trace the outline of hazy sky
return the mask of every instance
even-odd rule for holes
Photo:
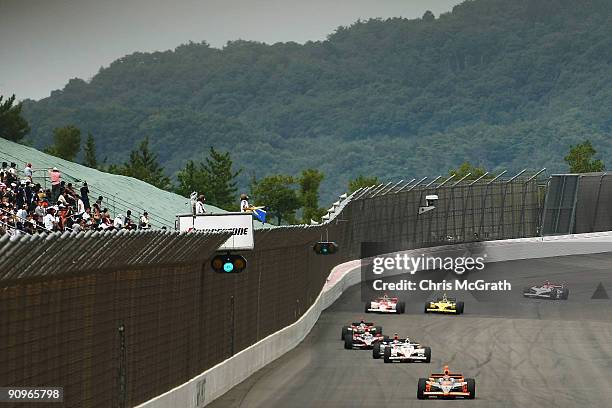
[[[301,43],[310,40],[322,40],[339,25],[348,25],[360,18],[381,17],[420,17],[428,8],[437,16],[442,12],[449,11],[462,0],[184,0],[171,1],[151,0],[0,0],[0,94],[16,94],[19,99],[31,98],[38,99],[49,96],[51,90],[61,89],[70,78],[78,77],[88,80],[103,66],[108,66],[113,60],[135,51],[167,50],[189,41],[199,42],[205,40],[215,47],[221,47],[229,40],[241,39],[267,42],[294,41]]]

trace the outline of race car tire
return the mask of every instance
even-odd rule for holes
[[[341,340],[344,340],[345,336],[349,333],[349,326],[344,326],[342,327],[341,336]]]
[[[364,311],[366,312],[364,313],[370,313],[369,309],[371,305],[370,306],[367,302],[365,305]]]
[[[425,398],[424,391],[425,393],[427,379],[425,378],[419,378],[417,390],[417,398],[420,399],[425,399]]]
[[[555,289],[550,292],[550,299],[557,300],[555,299],[559,299],[560,293]]]
[[[567,300],[569,296],[569,290],[568,288],[564,288],[562,292],[561,300],[562,299]]]
[[[429,313],[428,311],[428,307],[429,305],[427,302],[424,306],[424,313]]]
[[[391,349],[390,347],[386,347],[384,351],[384,363],[389,363],[392,361],[390,360],[391,354]]]
[[[344,348],[347,349],[352,349],[353,347],[353,338],[351,334],[347,334],[344,338]]]
[[[457,312],[457,314],[463,314],[464,310],[464,302],[457,302],[456,306]]]
[[[383,333],[383,329],[382,326],[375,326],[374,328],[376,333],[381,334]]]
[[[397,305],[397,313],[400,314],[404,314],[405,312],[405,302],[399,302]]]
[[[373,359],[380,359],[380,344],[381,343],[377,342],[373,344]]]
[[[475,399],[475,380],[471,378],[468,378],[466,379],[468,391],[470,395],[466,398],[469,399]]]
[[[425,350],[425,354],[424,352],[426,359],[423,361],[426,363],[430,363],[431,361],[431,348],[429,347],[424,347]]]

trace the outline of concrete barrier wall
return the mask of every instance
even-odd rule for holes
[[[248,377],[295,347],[307,336],[323,311],[337,300],[347,288],[360,282],[360,260],[353,260],[337,266],[332,270],[322,291],[313,305],[298,321],[273,334],[181,385],[140,405],[141,408],[200,408],[211,402]],[[430,255],[442,252],[447,256],[460,256],[475,249],[486,254],[486,262],[499,262],[526,259],[608,252],[612,252],[612,232],[593,233],[539,238],[528,238],[444,246],[418,249],[399,252],[415,256],[423,254]]]

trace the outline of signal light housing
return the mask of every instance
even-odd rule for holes
[[[313,250],[314,250],[316,254],[323,255],[330,255],[336,253],[338,249],[338,245],[334,242],[328,241],[320,241],[322,242],[318,242],[313,246]]]
[[[245,258],[240,255],[230,254],[225,254],[221,255],[217,255],[211,259],[211,266],[214,271],[218,273],[239,273],[243,271],[247,266],[247,262]]]

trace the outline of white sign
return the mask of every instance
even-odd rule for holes
[[[232,236],[223,244],[217,250],[252,250],[254,246],[253,215],[249,213],[224,213],[222,214],[204,214],[194,215],[190,214],[177,216],[177,226],[179,231],[184,232],[188,232],[194,230],[208,232],[231,232]]]

